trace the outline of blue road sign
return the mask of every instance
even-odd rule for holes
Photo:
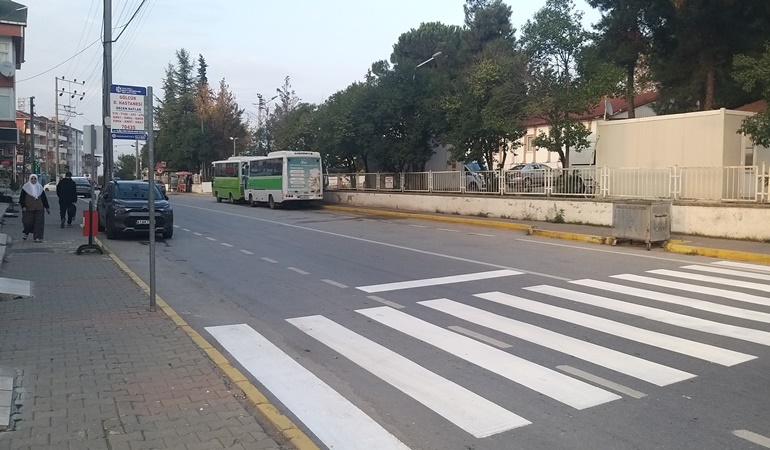
[[[110,100],[111,136],[113,139],[140,140],[146,140],[147,134],[145,130],[145,98],[147,94],[147,87],[116,85],[114,84],[110,86]]]

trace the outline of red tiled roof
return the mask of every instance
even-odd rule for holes
[[[753,112],[757,113],[766,111],[768,106],[766,100],[761,100],[741,106],[735,109],[738,111]]]
[[[592,110],[582,115],[572,115],[573,118],[580,120],[591,120],[604,117],[605,111],[605,102],[601,99]],[[635,107],[639,107],[652,102],[658,98],[658,92],[646,92],[640,94],[635,97]],[[612,98],[608,99],[614,114],[612,115],[628,111],[628,102],[623,98]],[[523,123],[526,126],[534,126],[545,125],[548,123],[546,119],[539,117],[532,117],[534,118],[525,119]]]

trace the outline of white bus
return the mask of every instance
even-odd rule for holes
[[[249,158],[246,173],[244,197],[252,207],[258,204],[266,204],[272,209],[285,202],[294,202],[303,203],[320,202],[323,198],[323,186],[322,165],[320,153],[316,152],[296,151],[276,151],[262,157]]]

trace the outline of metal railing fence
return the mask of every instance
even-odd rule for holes
[[[565,169],[511,170],[465,172],[461,171],[442,171],[387,173],[350,173],[330,175],[327,190],[389,191],[427,193],[445,193],[558,197],[663,199],[691,201],[746,202],[763,203],[770,202],[768,182],[768,168],[764,165],[757,166],[638,168],[580,167]]]

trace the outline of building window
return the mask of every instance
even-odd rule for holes
[[[11,43],[6,41],[0,41],[0,62],[5,61],[12,61],[11,47]]]
[[[15,110],[14,93],[13,88],[0,88],[0,120],[15,120]]]

